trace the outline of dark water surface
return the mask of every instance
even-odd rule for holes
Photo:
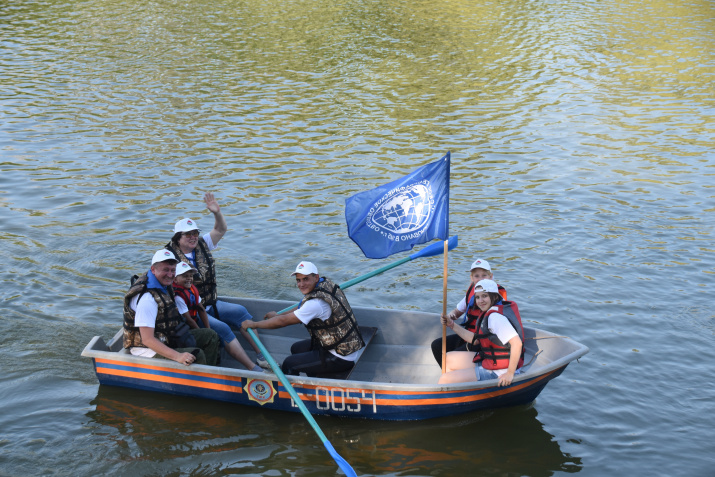
[[[93,335],[109,338],[121,325],[121,300],[131,274],[146,270],[152,253],[169,240],[174,222],[189,215],[207,230],[213,223],[201,201],[203,191],[215,191],[230,227],[217,252],[220,294],[293,300],[299,296],[287,274],[304,257],[316,262],[324,274],[342,282],[388,263],[366,260],[347,236],[343,215],[345,197],[395,179],[452,151],[451,233],[460,235],[460,247],[449,254],[449,306],[459,301],[473,258],[486,257],[529,323],[587,344],[592,351],[549,385],[533,405],[415,423],[394,423],[322,418],[317,420],[336,449],[362,475],[427,476],[480,475],[713,475],[715,374],[713,295],[715,291],[715,4],[705,0],[676,3],[660,1],[317,1],[0,1],[0,243],[4,251],[0,323],[0,475],[335,475],[335,464],[301,416],[97,385],[90,362],[79,355]],[[354,305],[441,311],[442,261],[438,258],[412,262],[349,290]]]

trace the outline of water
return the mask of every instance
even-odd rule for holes
[[[313,261],[339,283],[379,267],[385,262],[366,260],[347,236],[343,213],[345,197],[388,182],[452,151],[450,233],[460,236],[460,247],[449,254],[449,303],[456,304],[468,280],[466,269],[476,256],[487,258],[530,324],[583,341],[592,351],[549,385],[533,405],[416,423],[388,423],[319,418],[319,424],[340,454],[362,475],[711,475],[713,463],[713,289],[715,97],[714,11],[711,2],[543,2],[265,1],[0,1],[0,238],[5,257],[2,276],[0,475],[334,475],[336,466],[302,417],[202,401],[98,386],[90,363],[78,355],[93,335],[112,336],[121,324],[121,300],[131,274],[144,271],[153,252],[169,240],[174,222],[187,215],[209,230],[213,222],[201,202],[203,191],[215,191],[230,227],[217,252],[220,294],[293,300],[298,296],[287,274],[304,257]],[[442,261],[435,258],[412,262],[352,288],[347,294],[354,305],[441,311]]]

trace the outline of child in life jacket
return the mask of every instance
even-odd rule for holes
[[[442,374],[439,380],[440,384],[448,383],[467,382],[492,379],[498,379],[498,386],[509,386],[515,375],[520,373],[519,369],[523,364],[523,341],[524,333],[516,303],[504,301],[499,293],[498,286],[494,280],[480,280],[474,287],[474,298],[475,306],[467,309],[468,319],[466,328],[458,325],[448,316],[441,316],[441,322],[450,328],[465,341],[476,347],[476,351],[453,351],[447,354],[446,373]]]
[[[250,370],[263,373],[263,369],[251,360],[241,345],[233,332],[227,324],[207,314],[204,307],[198,290],[193,284],[193,276],[196,269],[185,262],[179,262],[176,267],[176,271],[173,286],[175,294],[175,302],[180,313],[190,328],[210,328],[217,332],[228,354]]]
[[[454,310],[447,315],[452,320],[462,324],[467,320],[466,310],[473,305],[474,301],[474,286],[481,280],[486,279],[493,280],[493,274],[488,260],[478,259],[472,263],[469,271],[471,280],[465,295]],[[449,334],[446,339],[446,351],[467,351],[469,346],[462,338],[455,334]],[[436,339],[432,342],[431,347],[434,357],[441,368],[442,364],[442,337]],[[505,301],[507,298],[507,292],[505,288],[500,285],[497,285],[500,294]]]

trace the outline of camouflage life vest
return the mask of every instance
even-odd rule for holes
[[[174,328],[184,321],[179,313],[174,301],[174,295],[173,290],[169,286],[169,293],[165,293],[153,288],[147,288],[148,278],[146,272],[131,286],[124,298],[124,317],[123,344],[124,348],[137,347],[146,347],[142,342],[139,328],[135,326],[135,311],[131,309],[130,304],[133,297],[140,294],[139,300],[144,293],[149,293],[157,303],[158,307],[157,317],[154,330],[154,336],[164,344],[169,346],[169,336]]]
[[[313,319],[306,325],[313,341],[326,350],[333,350],[341,356],[346,356],[364,347],[365,345],[352,310],[343,292],[338,285],[324,277],[309,294],[306,294],[300,305],[311,299],[322,299],[330,306],[331,314],[327,320]]]

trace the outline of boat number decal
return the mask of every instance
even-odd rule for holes
[[[248,379],[245,388],[244,388],[248,395],[249,399],[257,402],[262,405],[268,403],[272,403],[276,395],[276,391],[271,382],[260,379]]]
[[[362,409],[362,404],[372,405],[373,413],[377,412],[375,396],[375,392],[357,389],[316,387],[314,397],[316,403],[316,407],[320,410],[345,411],[359,413]],[[295,403],[291,400],[292,407],[297,407]],[[303,397],[303,393],[296,393]]]

